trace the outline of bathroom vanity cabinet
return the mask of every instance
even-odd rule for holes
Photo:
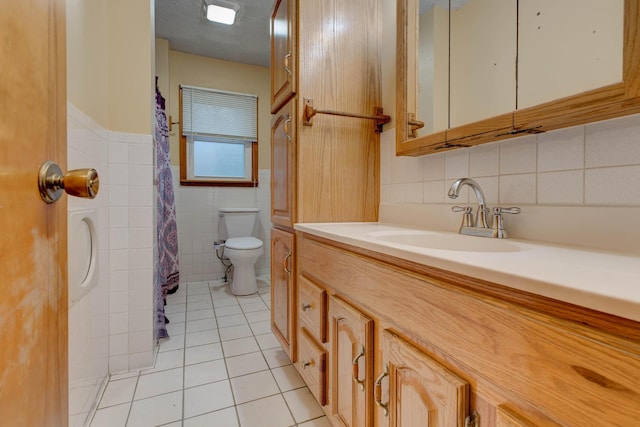
[[[377,0],[302,2],[295,0],[277,0],[271,18],[272,73],[271,78],[271,107],[273,115],[271,130],[271,220],[277,232],[271,247],[277,248],[285,241],[291,242],[289,256],[285,262],[281,253],[272,252],[272,312],[275,320],[289,318],[296,321],[292,308],[296,301],[295,276],[283,272],[283,264],[293,265],[296,257],[294,223],[306,222],[376,221],[379,202],[379,136],[372,120],[330,115],[319,113],[307,121],[303,116],[305,105],[312,104],[317,109],[370,115],[381,104],[380,41],[381,3]],[[296,347],[286,335],[283,322],[272,322],[272,329],[292,359],[296,361]],[[280,296],[290,295],[288,302]],[[284,292],[285,287],[291,287],[291,292]]]
[[[297,231],[296,285],[298,294],[296,331],[300,351],[296,367],[335,426],[532,426],[573,425],[626,426],[635,424],[640,414],[640,326],[638,322],[536,295],[307,233]]]

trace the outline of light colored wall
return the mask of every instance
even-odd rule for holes
[[[259,96],[258,109],[258,125],[259,169],[270,169],[270,76],[268,68],[259,66],[242,64],[210,58],[169,50],[169,75],[170,79],[168,112],[177,122],[179,115],[179,84],[236,92],[255,94]],[[175,126],[171,136],[171,152],[172,164],[178,164],[178,126]]]
[[[259,184],[258,188],[202,187],[181,186],[179,182],[179,126],[175,125],[170,133],[171,143],[171,156],[176,200],[180,269],[181,283],[221,279],[224,275],[225,268],[215,255],[212,243],[221,238],[218,231],[218,209],[222,207],[256,207],[260,208],[259,237],[264,243],[264,253],[256,263],[257,275],[268,275],[270,268],[270,122],[270,76],[268,68],[248,65],[193,55],[171,50],[167,41],[156,39],[156,69],[161,90],[167,102],[167,112],[175,123],[179,118],[179,85],[187,85],[235,92],[257,94],[259,98],[258,138],[259,152]],[[163,89],[162,84],[167,84],[167,90]]]
[[[452,204],[476,203],[465,189],[462,196],[454,201],[447,197],[448,188],[456,178],[471,177],[481,183],[490,205],[521,206],[521,215],[506,216],[505,223],[512,237],[637,252],[640,239],[640,228],[631,226],[640,214],[640,128],[640,115],[622,118],[534,135],[419,157],[399,157],[395,155],[395,130],[387,125],[381,136],[381,194],[380,221],[447,230],[457,230],[461,220],[460,216],[450,211]],[[383,106],[386,111],[395,111],[395,82],[395,33],[396,29],[395,0],[384,0],[385,12],[383,26]]]
[[[67,0],[67,84],[68,116],[68,169],[92,167],[98,170],[101,185],[98,196],[92,200],[68,199],[69,211],[89,209],[98,211],[98,258],[99,280],[97,285],[83,297],[69,306],[69,356],[70,425],[82,427],[91,411],[102,383],[110,373],[151,366],[153,359],[152,303],[153,299],[152,252],[153,244],[152,221],[153,192],[152,103],[153,71],[152,4],[150,0],[135,2],[122,1],[98,2],[86,0]]]

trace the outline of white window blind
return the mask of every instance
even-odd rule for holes
[[[214,136],[247,141],[257,141],[257,96],[254,95],[212,90],[187,86],[181,86],[182,96],[182,117],[183,135],[199,135]]]

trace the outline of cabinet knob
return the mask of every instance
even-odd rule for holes
[[[303,361],[302,364],[303,369],[305,369],[305,371],[308,367],[312,367],[313,365],[313,360],[309,361]]]

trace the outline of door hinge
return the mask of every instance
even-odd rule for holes
[[[479,427],[480,425],[479,416],[478,414],[475,410],[474,413],[466,417],[464,427]]]

